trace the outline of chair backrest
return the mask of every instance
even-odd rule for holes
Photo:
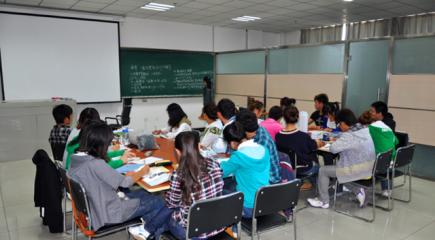
[[[66,146],[66,144],[51,144],[52,154],[53,152],[53,158],[56,160],[61,161],[63,160],[63,156]]]
[[[296,179],[291,181],[262,187],[257,190],[255,199],[253,217],[257,217],[271,214],[276,213],[285,209],[292,208],[296,206],[298,202],[299,195],[301,183],[300,179]]]
[[[76,210],[84,214],[89,218],[90,218],[88,202],[87,196],[84,187],[79,183],[71,179],[68,180],[70,180],[71,192],[71,196],[75,206]]]
[[[377,174],[380,174],[385,171],[389,168],[391,163],[392,153],[393,149],[390,149],[390,150],[380,153],[379,153],[375,162],[375,165],[373,169],[373,176]]]
[[[190,207],[188,218],[187,235],[189,239],[204,233],[207,233],[240,222],[242,218],[244,196],[242,192],[236,192],[231,194],[196,202]]]
[[[66,175],[66,171],[61,164],[61,163],[56,161],[56,164],[61,177],[62,183],[67,192],[70,193],[70,191],[68,183],[68,179]]]
[[[197,139],[200,143],[201,139],[200,141],[201,137],[201,132],[197,130],[193,130],[191,131],[195,133],[195,137],[197,137]]]
[[[132,98],[124,98],[123,101],[123,107],[121,115],[121,122],[122,126],[124,126],[129,125],[130,121],[130,114],[132,106]]]
[[[396,147],[397,150],[398,148],[407,146],[409,142],[409,137],[408,133],[404,132],[396,131],[395,134],[399,141],[399,143]]]
[[[405,166],[409,164],[411,164],[413,157],[415,149],[415,144],[412,144],[412,145],[401,147],[398,149],[397,150],[395,158],[394,167],[396,168]]]
[[[292,166],[294,171],[296,172],[297,168],[297,157],[296,152],[295,152],[291,149],[277,146],[277,150],[280,152],[287,154],[289,156],[290,160]]]

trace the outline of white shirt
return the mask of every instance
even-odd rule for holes
[[[327,124],[326,126],[328,127],[326,128],[335,129],[337,128],[335,122],[336,121],[330,121],[330,120],[328,117]]]
[[[80,131],[80,129],[74,128],[73,128],[68,137],[67,142],[68,143],[73,140],[71,139],[74,138],[74,137],[79,135]]]
[[[190,125],[186,123],[182,123],[177,129],[172,128],[172,132],[170,126],[164,127],[166,128],[161,129],[162,133],[164,133],[168,132],[168,134],[166,135],[168,139],[174,139],[179,133],[187,131],[192,131],[192,129]]]
[[[210,128],[216,127],[222,131],[223,125],[221,121],[220,120],[216,120],[210,124],[207,124],[205,128],[205,134],[201,141],[201,145],[206,147],[210,147],[212,143],[219,139],[220,135],[210,131],[206,131]]]

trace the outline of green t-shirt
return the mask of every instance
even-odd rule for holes
[[[392,158],[391,162],[392,161],[394,161],[395,156],[396,152],[395,147],[399,142],[393,131],[386,124],[381,121],[376,121],[375,123],[368,125],[369,131],[371,136],[374,143],[375,150],[376,156],[380,153],[393,149]]]
[[[75,150],[79,147],[79,144],[77,144],[70,146],[69,143],[66,146],[67,156],[66,158],[65,169],[68,170],[70,162],[70,158],[72,154],[73,155]],[[123,165],[123,162],[120,158],[119,160],[111,161],[108,162],[108,163],[111,167],[115,169],[118,168]],[[111,152],[107,152],[108,158],[112,158],[116,157],[123,156],[124,152],[122,151],[115,151]],[[76,137],[72,138],[72,141],[76,139],[79,136],[74,136]]]

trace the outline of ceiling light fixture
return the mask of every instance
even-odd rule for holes
[[[342,0],[345,2],[353,2],[355,0]]]
[[[152,2],[146,5],[141,7],[143,9],[153,10],[158,11],[162,11],[171,10],[169,9],[176,7],[172,5],[171,5],[155,3]]]
[[[247,21],[252,21],[257,20],[262,18],[249,16],[244,16],[242,17],[232,18],[232,20],[240,21],[249,22]]]

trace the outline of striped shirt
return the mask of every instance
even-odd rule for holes
[[[209,199],[221,196],[224,183],[222,178],[223,172],[219,164],[215,159],[211,157],[212,158],[206,158],[207,164],[208,177],[204,172],[200,178],[201,189],[199,193],[198,199],[195,198],[198,192],[197,188],[192,189],[191,196],[192,203],[189,204],[182,202],[181,180],[182,176],[175,170],[170,177],[170,190],[166,194],[166,203],[169,208],[175,208],[179,207],[180,211],[176,211],[172,214],[172,218],[185,228],[187,227],[188,214],[190,207],[195,201]],[[212,232],[206,233],[199,235],[199,238],[207,238],[215,235],[219,233],[226,228],[222,228]]]
[[[254,137],[254,142],[261,145],[265,147],[269,150],[270,156],[270,164],[271,162],[270,171],[270,180],[268,180],[272,183],[277,183],[281,182],[281,168],[280,168],[278,152],[274,141],[269,133],[264,127],[260,126],[256,132],[256,134]]]

